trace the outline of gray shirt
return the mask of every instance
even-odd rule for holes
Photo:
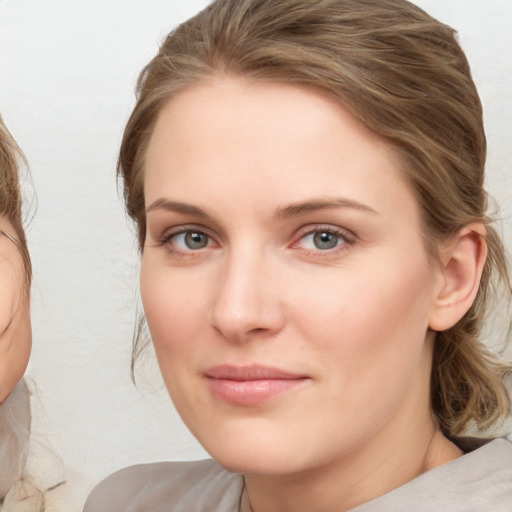
[[[212,460],[191,462],[166,462],[133,466],[116,472],[98,485],[90,495],[83,512],[251,512],[249,501],[245,492],[242,476],[227,471]],[[355,508],[353,512],[512,512],[512,444],[504,439],[496,439],[453,461],[423,474],[402,486],[374,500]]]

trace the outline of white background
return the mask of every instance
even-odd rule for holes
[[[170,29],[206,5],[207,0],[1,0],[0,5],[0,111],[28,158],[37,199],[37,210],[28,231],[34,267],[33,306],[34,348],[28,374],[34,382],[35,436],[58,451],[66,466],[70,503],[61,512],[80,512],[86,494],[94,483],[116,469],[136,462],[198,458],[206,455],[181,424],[159,380],[157,366],[149,357],[137,390],[129,378],[130,344],[137,300],[138,258],[134,233],[125,218],[115,179],[115,165],[121,133],[134,102],[133,89],[138,72],[155,52],[160,41]],[[500,204],[508,248],[512,243],[512,0],[417,0],[428,12],[458,29],[483,100],[489,147],[487,186]]]

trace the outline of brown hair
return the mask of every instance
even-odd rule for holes
[[[486,215],[487,197],[483,186],[486,145],[480,100],[471,76],[468,62],[456,39],[454,30],[429,16],[423,10],[404,0],[217,0],[196,16],[180,26],[167,37],[157,54],[140,75],[137,88],[138,101],[125,129],[117,170],[123,181],[127,212],[138,224],[139,243],[142,251],[146,233],[144,201],[144,162],[146,149],[159,113],[164,103],[181,90],[216,73],[223,73],[314,88],[335,99],[374,132],[385,138],[401,158],[403,174],[416,193],[422,216],[427,250],[435,257],[437,244],[472,222],[482,222],[487,230],[488,256],[477,298],[468,313],[451,329],[437,334],[431,381],[431,405],[442,429],[449,434],[456,434],[473,422],[485,429],[509,414],[510,400],[503,382],[511,367],[493,357],[479,340],[484,317],[494,282],[501,282],[511,292],[503,246]],[[140,336],[136,336],[134,355],[140,351]]]
[[[7,235],[19,248],[22,255],[25,269],[25,282],[27,293],[30,287],[31,277],[31,262],[28,250],[25,234],[23,227],[22,196],[19,179],[19,162],[25,163],[25,159],[21,151],[0,116],[0,216],[5,217],[13,227],[15,233],[7,233]]]

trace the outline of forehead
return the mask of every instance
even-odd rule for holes
[[[145,186],[146,204],[157,199],[161,194],[170,193],[178,200],[194,198],[200,202],[203,195],[217,194],[219,200],[234,195],[247,195],[248,200],[265,198],[277,202],[288,202],[306,199],[312,194],[317,196],[348,195],[355,200],[391,204],[405,194],[414,202],[410,189],[399,171],[399,161],[387,142],[367,128],[339,104],[316,91],[286,84],[261,82],[229,77],[217,77],[180,93],[167,102],[161,111],[148,147],[145,164]]]
[[[172,142],[171,138],[180,144],[204,132],[196,128],[202,125],[207,133],[209,140],[213,142],[216,135],[222,135],[224,143],[235,142],[249,133],[248,129],[252,128],[255,143],[261,140],[260,136],[267,132],[266,144],[271,144],[278,135],[282,141],[290,136],[299,142],[300,138],[314,139],[320,136],[325,138],[326,130],[336,125],[336,136],[349,137],[353,134],[366,138],[369,143],[389,152],[386,142],[380,137],[367,128],[338,103],[321,90],[298,85],[254,80],[249,78],[224,75],[214,75],[179,92],[165,103],[159,114],[150,143],[149,153],[162,137],[166,137],[166,143]],[[231,131],[230,135],[226,132],[220,133],[222,126],[227,126]]]

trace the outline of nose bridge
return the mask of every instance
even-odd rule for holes
[[[276,270],[272,267],[276,264],[261,251],[247,244],[244,246],[233,248],[227,254],[219,280],[217,291],[212,309],[212,325],[226,337],[234,339],[241,339],[255,333],[270,333],[280,329],[282,324],[283,314],[276,290],[271,290],[271,280]]]

